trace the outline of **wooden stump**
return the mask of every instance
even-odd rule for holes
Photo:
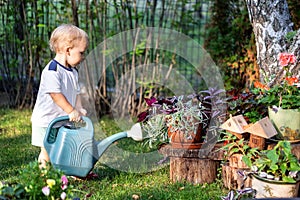
[[[243,155],[241,154],[234,154],[230,156],[228,160],[229,160],[229,166],[234,167],[232,168],[236,168],[245,169],[249,167],[244,163],[242,159],[243,157]]]
[[[217,175],[217,163],[214,161],[210,159],[194,158],[189,158],[171,157],[170,160],[170,179],[174,182],[183,182],[187,181],[187,182],[195,184],[212,183],[216,179]]]
[[[252,179],[248,178],[244,181],[242,176],[241,176],[237,173],[240,171],[250,171],[250,170],[246,164],[244,163],[242,159],[243,155],[241,154],[234,154],[230,156],[228,160],[229,162],[223,165],[222,166],[222,177],[224,186],[229,189],[241,189],[244,187],[251,187],[251,180]]]
[[[251,187],[252,183],[251,184],[251,179],[248,177],[244,182],[242,177],[238,175],[238,171],[242,171],[244,170],[249,171],[249,169],[245,169],[233,167],[228,165],[229,164],[224,164],[226,165],[222,165],[222,177],[224,186],[229,189],[241,189],[244,187]]]
[[[172,145],[163,145],[159,150],[159,152],[165,155],[170,157],[170,177],[171,181],[176,182],[188,182],[194,184],[212,183],[216,179],[217,175],[217,168],[219,165],[219,160],[214,160],[209,156],[213,156],[216,158],[222,157],[215,154],[209,154],[205,156],[201,149],[175,149],[170,146]]]

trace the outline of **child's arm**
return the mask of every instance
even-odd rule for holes
[[[50,95],[54,102],[65,111],[69,115],[70,121],[80,121],[80,117],[81,117],[80,113],[70,104],[62,93],[50,93]]]

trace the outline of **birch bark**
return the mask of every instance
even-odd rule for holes
[[[260,81],[266,83],[271,86],[279,82],[284,75],[285,72],[283,70],[278,64],[277,55],[281,52],[285,52],[294,53],[297,57],[297,62],[295,66],[292,66],[291,70],[299,79],[299,64],[300,54],[299,50],[300,36],[299,30],[291,43],[286,38],[287,34],[293,31],[293,25],[290,14],[288,9],[288,5],[286,0],[245,0],[249,14],[250,21],[252,25],[256,41],[257,55],[257,61],[260,68]]]

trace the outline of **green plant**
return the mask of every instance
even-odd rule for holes
[[[220,142],[224,142],[225,144],[224,146],[217,150],[217,151],[221,150],[225,151],[225,158],[226,160],[231,156],[234,154],[241,154],[243,155],[242,159],[244,163],[248,166],[250,165],[252,160],[253,160],[258,156],[259,152],[257,148],[252,148],[248,145],[248,141],[247,141],[243,138],[239,139],[233,134],[227,131],[223,134],[225,135],[218,141]]]
[[[48,164],[46,168],[40,169],[40,164],[36,161],[28,164],[24,169],[20,171],[20,184],[23,185],[25,192],[25,196],[29,199],[73,199],[73,186],[69,184],[68,178],[64,174],[61,170],[54,169],[52,165]]]
[[[241,92],[236,90],[232,90],[227,92],[228,97],[229,95],[228,104],[228,111],[232,116],[243,115],[248,122],[253,123],[257,122],[261,119],[267,114],[267,110],[264,105],[260,104],[259,101],[259,95],[255,94],[254,93],[250,91],[246,92]]]
[[[25,195],[25,190],[23,186],[24,185],[18,184],[11,184],[3,182],[0,182],[0,198],[1,200],[4,199],[24,199]]]
[[[143,131],[147,134],[148,142],[151,148],[155,144],[169,142],[168,129],[172,132],[179,131],[183,132],[187,138],[191,136],[191,134],[196,134],[200,123],[204,127],[208,126],[207,125],[208,118],[205,112],[204,113],[205,108],[199,99],[195,95],[186,97],[182,95],[182,96],[157,100],[157,99],[153,97],[150,99],[145,99],[149,107],[147,110],[139,115],[139,121],[142,122]]]
[[[12,184],[0,182],[0,199],[27,199],[31,200],[42,199],[63,199],[72,199],[74,190],[72,185],[70,185],[67,176],[65,176],[61,170],[54,169],[49,163],[46,168],[40,169],[40,164],[36,161],[28,164],[24,169],[20,170],[19,175],[19,183],[15,184]]]
[[[195,94],[184,96],[184,95],[176,97],[157,99],[154,96],[149,99],[145,99],[148,106],[147,110],[138,115],[139,122],[142,122],[142,127],[148,138],[147,142],[151,147],[155,144],[169,142],[168,131],[173,132],[179,131],[183,133],[187,139],[192,137],[199,133],[199,129],[204,134],[208,131],[212,132],[218,129],[224,115],[223,110],[226,103],[219,95],[225,91],[212,88],[209,89],[199,92],[199,94]],[[208,124],[210,124],[210,128],[208,129]]]
[[[187,138],[197,133],[198,127],[201,123],[201,126],[205,128],[207,125],[208,117],[205,112],[205,108],[202,104],[202,103],[197,101],[189,100],[186,102],[183,101],[183,96],[179,96],[177,101],[175,105],[176,107],[176,112],[171,113],[166,115],[166,124],[170,131],[170,132],[174,132],[179,131],[184,132]]]
[[[298,160],[296,156],[292,152],[292,148],[290,142],[286,141],[279,141],[273,149],[265,150],[260,151],[257,159],[250,163],[246,164],[253,169],[255,173],[262,174],[270,175],[275,178],[280,178],[278,179],[285,182],[294,183],[299,179],[298,174],[300,170],[300,165]]]
[[[152,148],[154,144],[158,144],[168,142],[168,130],[165,119],[165,115],[161,114],[160,114],[155,117],[151,118],[148,120],[142,123],[142,126],[143,130],[147,136],[147,143],[149,144],[150,148]]]
[[[259,82],[255,82],[254,86],[257,88],[252,91],[257,94],[261,94],[258,102],[266,106],[272,107],[275,109],[279,108],[288,109],[300,109],[300,90],[296,84],[299,80],[295,77],[290,77],[291,74],[289,70],[290,66],[296,62],[296,58],[293,54],[283,53],[279,53],[279,65],[283,68],[285,75],[280,83],[273,85],[271,88]]]

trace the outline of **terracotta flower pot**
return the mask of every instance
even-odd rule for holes
[[[182,131],[178,131],[172,132],[169,130],[171,129],[169,126],[168,131],[168,135],[170,139],[171,146],[174,148],[192,149],[196,149],[201,148],[202,144],[201,139],[201,131],[202,129],[200,125],[199,125],[198,129],[195,135],[194,133],[187,134]],[[187,136],[188,134],[188,138]]]

